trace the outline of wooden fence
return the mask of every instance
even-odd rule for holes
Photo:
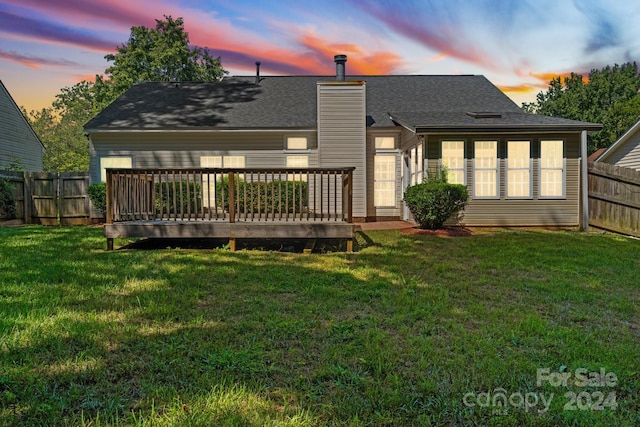
[[[92,210],[87,191],[89,184],[89,173],[49,173],[0,171],[0,177],[8,181],[12,187],[16,208],[16,219],[28,224],[60,225],[91,224]],[[5,212],[0,212],[0,221],[9,219]]]
[[[607,230],[640,237],[640,173],[636,170],[599,162],[589,163],[588,172],[589,218],[590,225]]]

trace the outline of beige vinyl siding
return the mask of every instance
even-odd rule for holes
[[[367,216],[367,184],[365,109],[366,103],[365,82],[343,82],[331,81],[329,82],[318,82],[317,90],[318,108],[318,164],[322,167],[355,167],[353,178],[353,216],[363,218]]]
[[[634,169],[640,171],[640,132],[638,132],[628,140],[627,140],[623,146],[616,149],[606,161],[608,163],[623,167]]]
[[[5,168],[14,163],[17,158],[20,161],[23,168],[27,171],[43,171],[43,147],[19,109],[4,86],[0,82],[0,170]]]
[[[477,139],[494,139],[499,141],[498,155],[499,159],[499,199],[469,199],[469,204],[464,212],[463,224],[469,226],[542,226],[571,227],[579,225],[580,188],[580,134],[543,134],[477,135],[428,135],[428,168],[438,168],[440,152],[439,144],[442,139],[466,139],[466,167],[467,187],[471,196],[473,182],[472,153],[472,140]],[[539,143],[542,140],[561,139],[565,140],[566,176],[565,186],[566,199],[539,199]],[[532,163],[533,199],[507,199],[505,174],[507,170],[506,165],[506,144],[507,140],[531,140],[534,158]]]
[[[112,156],[116,157],[129,156],[133,158],[133,167],[139,168],[170,167],[199,167],[201,156],[244,156],[246,168],[286,168],[285,139],[287,133],[273,132],[157,132],[109,132],[91,134],[91,182],[98,182],[100,178],[99,158]],[[310,132],[307,136],[313,149],[309,150],[309,167],[317,167],[316,135]]]

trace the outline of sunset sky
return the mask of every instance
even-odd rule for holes
[[[152,26],[165,15],[183,17],[192,45],[209,48],[213,56],[221,56],[223,66],[233,75],[249,75],[255,72],[255,61],[262,61],[261,73],[267,75],[332,75],[335,71],[333,54],[348,54],[347,74],[483,74],[516,102],[533,101],[537,93],[546,89],[552,76],[573,71],[587,74],[591,69],[640,59],[640,2],[611,0],[423,0],[419,1],[305,0],[288,1],[200,0],[0,0],[0,77],[18,104],[30,110],[48,106],[61,88],[102,73],[108,64],[103,56],[127,41],[131,26]]]

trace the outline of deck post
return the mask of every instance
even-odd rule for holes
[[[229,245],[231,253],[236,251],[236,238],[234,237],[230,237],[229,240]]]
[[[112,192],[112,171],[107,168],[106,175],[106,224],[113,224],[113,201],[114,203]]]
[[[112,238],[107,238],[107,250],[110,251],[114,250],[114,239]]]
[[[234,173],[230,170],[228,177],[228,181],[229,187],[228,191],[229,209],[229,222],[234,224],[235,220],[235,192],[234,177]],[[234,241],[234,248],[235,246],[235,239]]]
[[[350,238],[346,240],[346,248],[348,253],[352,253],[353,251],[353,238]]]

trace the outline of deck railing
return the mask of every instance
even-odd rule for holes
[[[270,221],[352,222],[352,194],[353,168],[329,169],[325,168],[245,169],[210,168],[165,168],[161,169],[107,169],[107,205],[106,220],[108,224],[126,221],[225,221],[229,222]]]

